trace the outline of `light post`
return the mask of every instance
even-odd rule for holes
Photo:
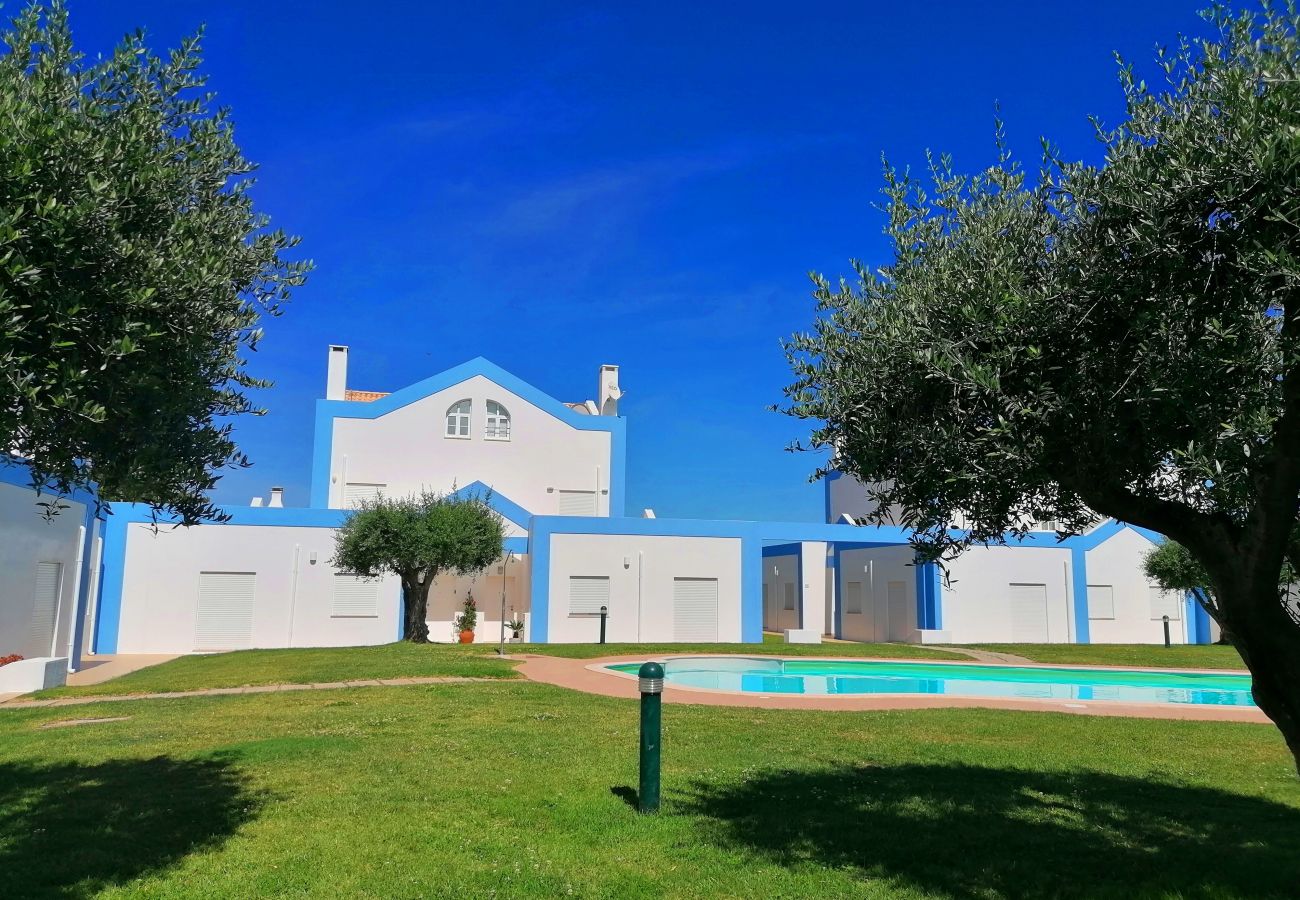
[[[640,716],[640,733],[638,811],[642,813],[653,813],[658,811],[660,803],[661,739],[661,718],[662,694],[664,683],[664,667],[656,662],[646,662],[639,668],[638,683],[641,695]]]
[[[515,555],[513,549],[506,554],[502,569],[502,583],[500,605],[500,637],[498,651],[498,655],[505,656],[504,649],[506,625],[506,592],[508,565]]]

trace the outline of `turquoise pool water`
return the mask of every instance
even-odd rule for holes
[[[1254,706],[1249,675],[1131,670],[1104,670],[977,665],[959,665],[910,662],[846,661],[807,659],[752,658],[732,656],[666,660],[665,681],[671,685],[748,693],[822,695],[936,694],[975,697],[1036,698],[1066,700],[1107,700],[1141,703],[1161,703],[1233,706]],[[616,664],[607,668],[635,675],[640,664]]]

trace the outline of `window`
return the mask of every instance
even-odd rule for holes
[[[363,501],[373,501],[382,495],[387,485],[376,483],[358,483],[350,482],[345,484],[344,495],[344,509],[357,509]]]
[[[712,643],[718,641],[718,579],[694,578],[674,578],[673,585],[674,613],[673,640],[678,642],[691,643]]]
[[[251,648],[255,582],[255,573],[199,572],[199,581],[195,645],[195,650],[230,650]]]
[[[1009,584],[1008,589],[1011,623],[1011,637],[1013,643],[1044,643],[1049,641],[1049,629],[1046,584]]]
[[[356,575],[339,573],[335,577],[333,591],[331,613],[331,618],[374,618],[378,616],[378,595],[379,583],[378,579],[367,579]]]
[[[504,406],[497,402],[489,400],[486,405],[487,416],[486,421],[485,438],[495,440],[510,440],[510,415]]]
[[[597,499],[595,491],[582,491],[560,490],[558,494],[558,511],[560,516],[597,516]]]
[[[858,581],[850,581],[845,583],[844,602],[844,612],[847,614],[861,614],[863,611],[863,590],[862,582]]]
[[[795,587],[793,583],[786,583],[784,586],[784,610],[791,611],[795,609]]]
[[[468,438],[470,433],[471,400],[463,399],[452,405],[447,412],[445,437]]]
[[[1166,591],[1154,585],[1149,585],[1150,619],[1155,620],[1162,620],[1163,616],[1168,615],[1171,621],[1178,621],[1180,617],[1180,598],[1178,593],[1173,591]]]
[[[606,576],[571,576],[569,580],[569,616],[599,615],[601,606],[608,606],[610,594],[610,579]]]
[[[34,601],[30,630],[31,644],[36,650],[32,656],[46,656],[54,654],[55,630],[58,618],[59,598],[61,592],[62,564],[57,561],[37,563],[35,580]]]
[[[1089,619],[1115,619],[1113,587],[1109,585],[1087,585],[1087,604]]]

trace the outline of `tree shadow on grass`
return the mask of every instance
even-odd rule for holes
[[[747,850],[786,867],[813,865],[845,869],[889,884],[962,897],[1161,896],[1300,896],[1300,808],[1215,790],[1092,773],[1043,773],[964,766],[906,765],[891,767],[843,767],[814,771],[771,771],[720,786],[699,780],[673,798],[676,811],[698,816],[709,839],[724,846]]]
[[[120,884],[174,864],[190,853],[220,845],[244,823],[255,817],[266,798],[249,788],[240,772],[223,758],[181,759],[160,757],[136,760],[118,759],[96,764],[56,763],[0,763],[0,892],[10,897],[87,896],[111,884]]]

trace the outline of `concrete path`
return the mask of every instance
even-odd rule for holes
[[[322,683],[261,685],[173,692],[79,697],[67,697],[43,700],[17,700],[0,703],[0,710],[60,707],[110,702],[253,694],[384,686],[403,686],[435,684],[482,683],[499,683],[508,679],[442,676],[363,680]]]
[[[933,649],[948,651],[965,655],[977,662],[1016,665],[1035,665],[1034,661],[1024,657],[1008,653],[988,651],[979,649],[946,645],[933,647]]]
[[[71,686],[83,686],[101,683],[135,671],[175,659],[179,655],[173,654],[102,654],[83,657],[81,670],[68,675],[66,683]]]

